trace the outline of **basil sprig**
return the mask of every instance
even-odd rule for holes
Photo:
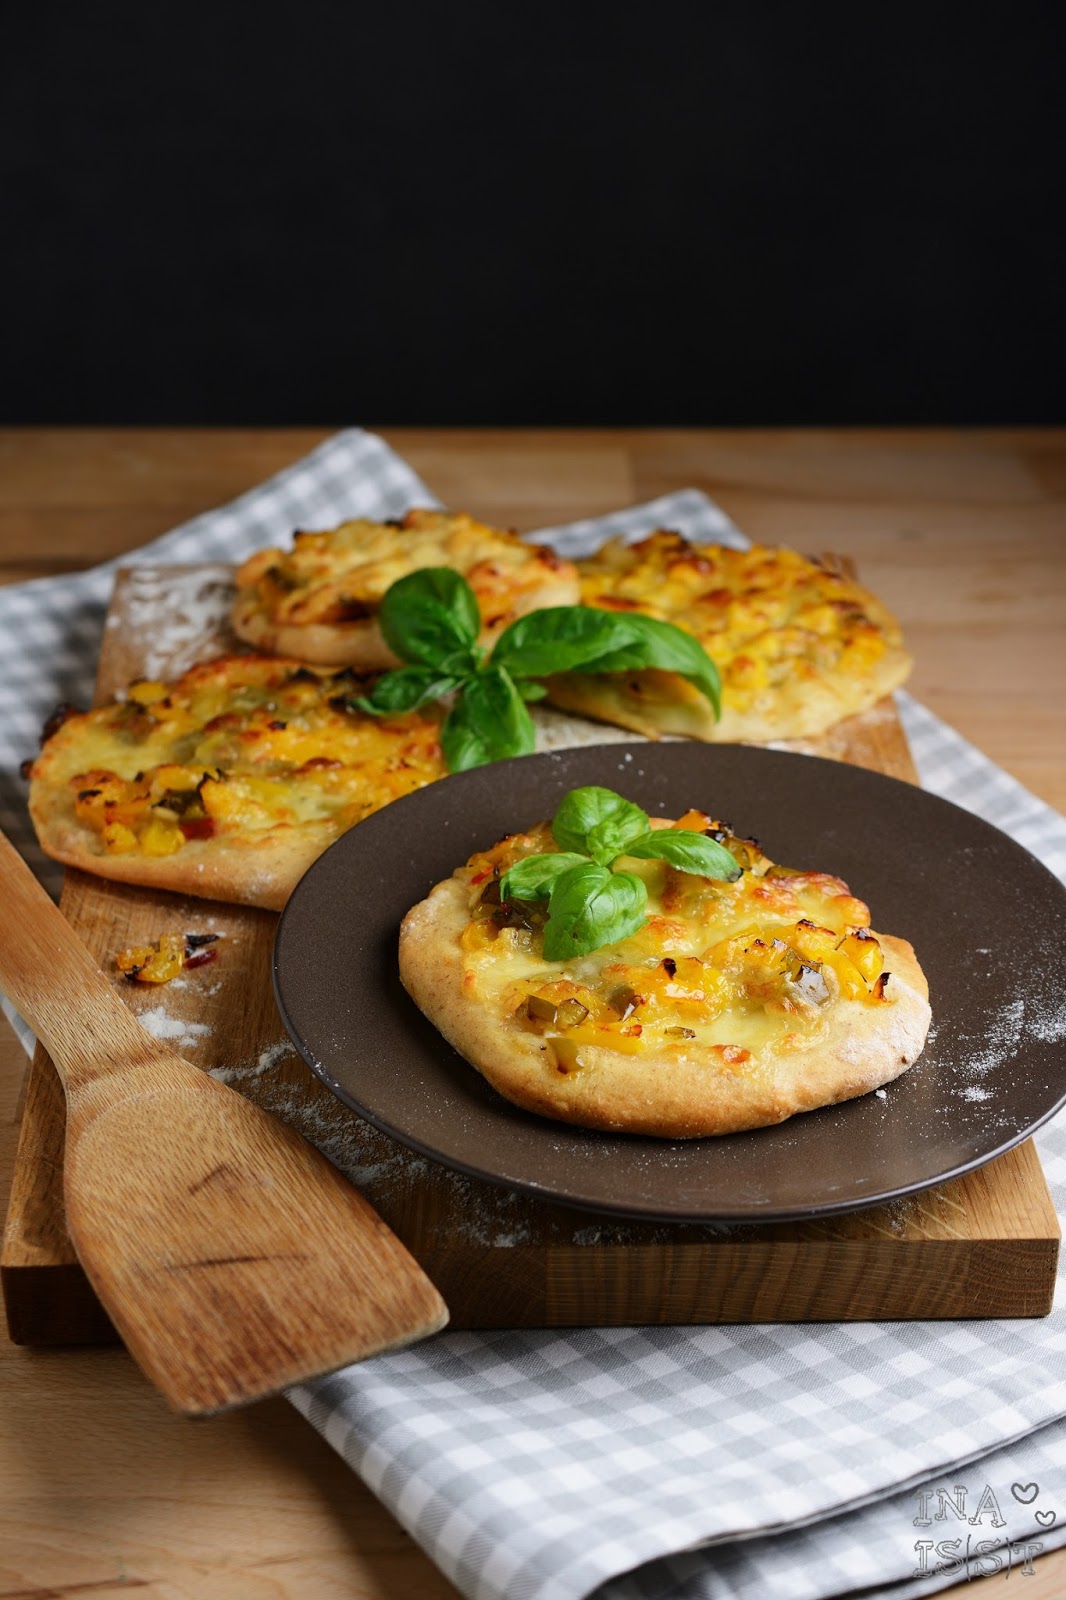
[[[500,900],[548,901],[549,915],[544,929],[543,956],[548,961],[565,961],[627,938],[646,924],[647,886],[637,874],[613,869],[618,858],[661,859],[681,871],[720,880],[737,881],[743,870],[728,849],[707,835],[684,829],[651,829],[647,813],[615,792],[599,786],[585,786],[566,794],[552,823],[552,835],[561,850],[522,858],[503,875],[499,884]]]
[[[378,618],[385,641],[405,665],[380,677],[369,695],[352,702],[366,712],[382,716],[410,711],[450,693],[456,697],[440,733],[448,768],[456,772],[535,749],[535,728],[525,703],[543,698],[547,691],[539,679],[563,672],[600,673],[656,668],[676,672],[694,684],[720,714],[720,679],[714,664],[695,637],[665,622],[637,613],[623,614],[581,606],[548,607],[528,613],[503,630],[489,658],[477,642],[481,622],[476,598],[463,576],[451,568],[423,568],[393,583],[383,598]]]

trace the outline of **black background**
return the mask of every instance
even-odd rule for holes
[[[368,7],[317,1],[301,5],[28,5],[6,8],[0,40],[0,165],[5,223],[0,268],[4,316],[0,421],[19,423],[1034,423],[1063,419],[1063,5],[681,3]]]

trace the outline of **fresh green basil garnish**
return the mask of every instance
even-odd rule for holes
[[[442,745],[450,770],[460,771],[498,759],[532,752],[536,731],[524,703],[543,699],[547,691],[539,679],[563,672],[599,673],[657,668],[684,675],[720,712],[720,687],[717,669],[695,637],[672,625],[637,613],[624,615],[582,606],[543,608],[518,619],[502,632],[487,663],[477,641],[481,621],[476,598],[463,576],[451,568],[422,568],[395,582],[385,594],[380,611],[380,625],[387,644],[406,665],[381,677],[370,693],[352,703],[375,716],[414,710],[431,700],[454,693],[455,703],[442,729]],[[608,824],[590,852],[599,861],[612,852],[614,824]]]
[[[596,785],[570,790],[561,803],[552,824],[552,833],[561,851],[525,857],[509,869],[499,881],[500,899],[548,900],[549,916],[544,931],[543,953],[546,960],[563,961],[625,939],[645,925],[646,885],[636,874],[611,869],[620,858],[659,859],[686,873],[727,881],[738,881],[743,870],[729,851],[717,841],[690,830],[650,829],[648,813],[613,791]]]
[[[360,709],[375,715],[385,715],[409,712],[454,690],[464,681],[462,675],[449,675],[434,667],[408,666],[389,672],[379,679],[368,697],[354,697],[352,703]]]
[[[545,960],[562,961],[585,954],[604,945],[619,942],[644,927],[647,890],[643,880],[634,874],[613,871],[593,861],[587,860],[564,872],[553,881],[549,898],[549,917],[544,929],[543,952]]]
[[[472,656],[480,628],[480,613],[473,591],[459,572],[447,567],[419,569],[392,584],[383,598],[378,619],[386,642],[400,660],[438,668],[448,656],[464,652]]]
[[[649,832],[627,842],[624,854],[639,859],[661,859],[680,871],[727,881],[737,881],[741,876],[743,870],[729,850],[716,840],[689,830],[661,829]]]
[[[611,790],[597,786],[586,786],[571,791],[565,796],[552,823],[552,834],[562,850],[578,851],[607,866],[621,853],[628,840],[637,838],[649,829],[648,813]]]
[[[637,613],[623,614],[581,606],[548,608],[528,613],[511,624],[498,639],[492,658],[515,675],[539,677],[574,671],[585,673],[616,672],[655,668],[674,672],[693,682],[711,703],[717,717],[720,713],[720,680],[717,669],[695,636],[663,621]]]
[[[547,898],[556,878],[574,866],[584,865],[588,858],[582,854],[562,851],[526,857],[520,860],[506,872],[500,882],[500,899],[537,900]]]
[[[490,666],[464,680],[461,691],[441,730],[441,743],[450,771],[461,771],[508,757],[532,753],[536,741],[535,728],[516,685],[503,669]]]
[[[518,676],[543,677],[557,673],[584,670],[588,663],[599,659],[631,638],[634,631],[629,629],[630,616],[583,606],[546,607],[530,612],[510,624],[498,638],[493,657]]]

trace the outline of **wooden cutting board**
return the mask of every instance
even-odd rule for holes
[[[454,1173],[393,1142],[339,1103],[312,1077],[283,1034],[271,991],[270,958],[276,917],[268,912],[125,887],[70,870],[60,905],[140,1020],[188,1058],[290,1122],[345,1170],[424,1267],[450,1306],[452,1328],[812,1320],[1039,1316],[1051,1309],[1059,1242],[1056,1214],[1031,1140],[965,1178],[879,1208],[811,1223],[728,1226],[624,1223],[540,1201]],[[11,1337],[25,1344],[93,1343],[116,1337],[77,1263],[66,1231],[62,1201],[63,1097],[48,1056],[38,1048],[29,1079],[0,1269]],[[100,662],[96,695],[104,700],[135,677],[172,675],[235,646],[225,626],[232,575],[227,567],[132,568],[119,575]],[[887,700],[820,739],[792,746],[915,781],[915,771],[894,706]],[[114,970],[115,953],[171,930],[218,933],[217,959],[160,988],[129,983]],[[541,716],[541,747],[588,741],[588,726],[551,712]],[[634,737],[601,727],[596,741]]]

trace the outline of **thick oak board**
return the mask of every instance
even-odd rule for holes
[[[292,1123],[345,1170],[429,1274],[450,1306],[452,1328],[1035,1316],[1051,1308],[1059,1244],[1058,1224],[1034,1146],[1028,1141],[972,1174],[891,1205],[817,1222],[728,1226],[619,1223],[499,1189],[427,1161],[368,1126],[312,1078],[284,1035],[271,992],[270,957],[276,918],[268,912],[131,888],[69,870],[60,905],[129,1005],[184,1055]],[[52,1064],[39,1047],[30,1076],[0,1267],[11,1337],[20,1344],[101,1343],[115,1336],[78,1265],[67,1234],[62,1205],[63,1098]],[[199,659],[235,648],[225,626],[228,568],[129,568],[117,580],[96,686],[101,701],[137,676],[180,672]],[[798,748],[915,781],[916,774],[894,706],[888,700]],[[219,933],[217,960],[160,989],[130,984],[114,970],[116,951],[175,929]],[[571,742],[560,722],[547,734],[552,743]],[[634,737],[601,728],[596,737]]]

